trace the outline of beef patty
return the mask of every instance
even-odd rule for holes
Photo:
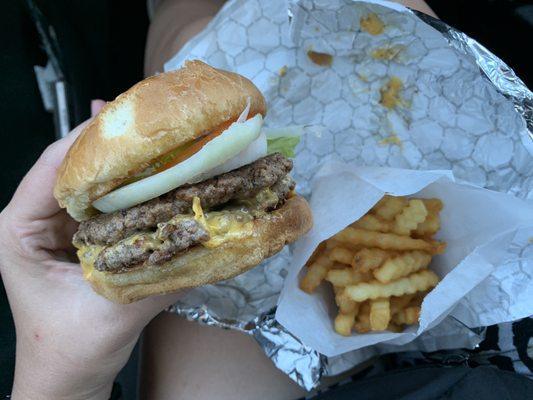
[[[186,218],[176,223],[166,225],[159,233],[156,239],[149,234],[140,234],[135,236],[132,241],[127,240],[106,248],[98,255],[95,264],[96,269],[102,271],[111,271],[118,272],[126,269],[132,266],[147,262],[150,264],[158,264],[171,259],[173,255],[188,248],[193,245],[200,243],[209,239],[209,233],[192,217]]]
[[[191,213],[192,201],[194,197],[199,197],[203,208],[211,208],[228,202],[234,199],[254,197],[261,189],[272,187],[283,180],[292,168],[292,161],[278,153],[274,153],[240,168],[201,182],[180,187],[159,197],[127,209],[108,214],[101,214],[81,223],[77,232],[74,237],[74,242],[81,245],[86,244],[110,245],[128,237],[135,233],[157,228],[157,224],[168,220],[178,214],[184,214]],[[286,187],[279,189],[286,192]],[[286,180],[284,185],[277,186],[287,186]],[[292,182],[289,186],[295,187]]]

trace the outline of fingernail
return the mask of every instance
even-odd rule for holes
[[[96,100],[92,100],[90,104],[91,112],[91,116],[93,117],[97,115],[106,103],[104,100],[98,99],[94,99]]]

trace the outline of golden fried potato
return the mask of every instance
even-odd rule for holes
[[[361,304],[361,305],[353,327],[358,333],[366,333],[371,331],[370,322],[370,306],[369,302],[365,302]]]
[[[429,252],[431,254],[441,251],[443,244],[435,241],[429,241],[418,239],[413,239],[407,236],[403,236],[391,233],[383,233],[370,231],[349,227],[338,233],[334,237],[334,239],[344,243],[350,243],[358,245],[362,245],[368,247],[376,247],[385,250],[396,250],[400,251],[413,250],[421,250]]]
[[[397,324],[402,325],[406,324],[409,325],[417,323],[419,319],[421,310],[420,306],[410,306],[405,308],[397,313],[393,316],[393,322]]]
[[[391,231],[394,225],[391,221],[387,221],[383,220],[376,216],[371,214],[367,214],[359,219],[359,220],[355,222],[350,225],[351,227],[373,231],[383,232],[387,232]]]
[[[395,221],[393,229],[394,232],[400,235],[408,235],[417,228],[418,224],[422,223],[426,218],[428,212],[423,201],[418,199],[409,200],[408,205],[399,214],[395,216]]]
[[[345,314],[341,312],[336,316],[334,323],[334,328],[337,333],[344,336],[349,336],[351,333],[353,325],[354,327],[355,317],[355,312]]]
[[[390,306],[390,302],[388,298],[381,298],[370,301],[370,324],[371,330],[378,331],[385,330],[389,324],[391,317]]]
[[[349,285],[353,285],[357,283],[368,281],[373,277],[370,273],[362,273],[358,271],[355,271],[350,267],[346,268],[340,269],[330,269],[327,273],[325,279],[335,286],[344,287]]]
[[[338,306],[341,313],[347,314],[355,312],[357,314],[360,304],[354,301],[347,296],[344,292],[344,287],[335,287],[335,301]]]
[[[355,285],[347,286],[345,291],[348,296],[355,301],[360,302],[370,299],[374,299],[383,297],[398,296],[406,294],[411,294],[431,288],[437,285],[439,278],[433,271],[427,270],[422,270],[411,275],[389,283],[385,284],[377,281],[373,281],[368,283],[360,283]]]
[[[392,296],[390,299],[391,310],[391,314],[393,315],[397,313],[409,305],[410,305],[411,301],[415,298],[416,294],[406,294],[408,295],[396,296]]]
[[[327,256],[321,255],[308,267],[305,275],[300,283],[300,288],[304,291],[308,293],[313,293],[320,284],[327,274],[329,269],[333,263]]]
[[[387,259],[394,254],[381,249],[375,248],[365,248],[358,251],[355,255],[352,261],[352,266],[355,270],[363,272],[368,272],[372,270],[381,266]]]
[[[380,267],[374,270],[373,273],[374,277],[379,281],[383,283],[388,283],[399,278],[404,277],[419,270],[427,267],[431,261],[431,255],[421,251],[410,251],[389,259]]]
[[[354,257],[355,253],[355,252],[349,250],[343,247],[336,247],[330,250],[329,256],[330,260],[338,262],[343,264],[350,265]]]
[[[359,333],[387,330],[393,332],[401,332],[405,325],[418,323],[423,299],[431,289],[437,285],[439,278],[434,272],[427,269],[433,255],[442,253],[446,247],[446,243],[433,240],[432,236],[440,229],[440,212],[444,206],[439,199],[407,199],[403,197],[384,196],[367,214],[329,239],[321,243],[307,263],[306,273],[300,283],[301,289],[311,294],[325,280],[332,284],[339,312],[334,322],[334,328],[337,333],[347,336],[354,330]]]
[[[386,195],[372,208],[371,212],[381,218],[388,221],[392,221],[396,215],[400,213],[407,204],[408,200],[403,197],[395,197]]]

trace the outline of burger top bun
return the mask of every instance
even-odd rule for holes
[[[265,99],[251,81],[237,74],[217,69],[197,60],[188,62],[181,69],[147,78],[137,84],[105,106],[97,116],[87,125],[68,152],[59,169],[54,194],[61,207],[65,207],[70,215],[78,221],[86,220],[96,212],[91,206],[92,202],[120,185],[130,176],[146,168],[152,160],[216,128],[225,122],[235,120],[246,106],[248,97],[250,101],[250,116],[266,113]]]

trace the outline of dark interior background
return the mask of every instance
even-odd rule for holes
[[[73,121],[76,125],[89,116],[90,99],[99,98],[110,100],[142,78],[144,45],[149,24],[145,0],[34,0],[36,4],[55,31],[60,48],[61,60],[70,89]],[[0,193],[0,210],[6,205],[20,180],[46,146],[54,140],[53,116],[44,110],[32,66],[46,64],[46,56],[41,47],[39,37],[24,0],[0,1],[0,39],[2,46],[0,69],[2,80],[0,87],[0,130],[4,145],[0,159],[0,178],[2,186]],[[441,19],[476,39],[504,60],[531,87],[533,78],[530,57],[533,20],[533,5],[531,1],[487,0],[464,1],[454,0],[441,1],[427,0]],[[3,286],[0,284],[0,396],[10,393],[13,373],[15,336],[13,324]],[[127,368],[120,377],[125,399],[134,399],[137,357],[135,352]]]

